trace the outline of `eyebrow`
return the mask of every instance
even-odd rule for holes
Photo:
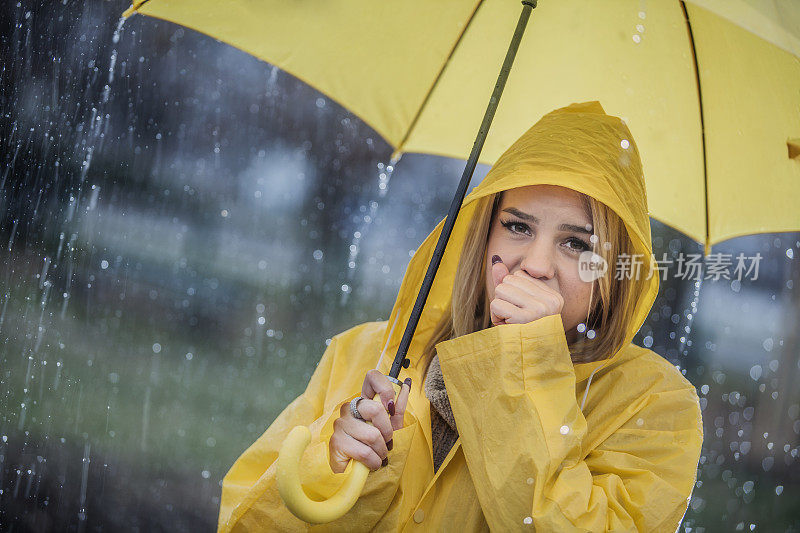
[[[538,218],[533,215],[525,213],[513,207],[502,210],[512,214],[524,220],[529,221],[536,225],[540,222]],[[589,235],[593,234],[591,230],[587,230],[586,227],[582,226],[567,224],[563,224],[559,226],[559,231],[570,231]]]

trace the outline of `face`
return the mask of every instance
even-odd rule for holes
[[[590,239],[593,229],[591,215],[588,206],[584,205],[582,194],[567,188],[551,185],[532,185],[505,191],[489,232],[486,255],[486,286],[490,302],[494,297],[494,283],[491,276],[491,257],[496,254],[500,256],[512,275],[520,269],[531,276],[539,279],[562,295],[564,304],[561,314],[568,342],[573,342],[577,335],[576,325],[587,320],[593,282],[584,282],[579,275],[579,257],[582,252],[593,249]]]

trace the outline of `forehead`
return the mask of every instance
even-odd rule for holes
[[[500,208],[513,206],[532,214],[537,211],[541,214],[545,211],[551,211],[556,210],[573,214],[578,216],[583,215],[589,217],[590,213],[585,195],[569,188],[546,184],[533,185],[509,189],[504,192]]]

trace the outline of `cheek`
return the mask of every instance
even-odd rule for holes
[[[592,291],[592,283],[583,282],[576,275],[576,279],[570,279],[563,287],[562,295],[564,299],[564,309],[572,313],[577,313],[582,314],[587,312],[590,303]]]

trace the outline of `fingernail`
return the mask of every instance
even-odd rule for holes
[[[393,448],[393,439],[389,439],[391,440],[386,443],[387,447],[387,448],[390,452]]]
[[[391,400],[390,400],[387,405],[387,409],[390,415],[393,416],[395,415],[395,406],[393,401]]]
[[[502,260],[499,255],[493,255],[492,259],[492,263],[493,265],[499,262],[502,262]]]
[[[408,385],[409,389],[411,388],[412,380],[410,377],[408,377],[404,380],[404,384],[407,385]]]
[[[384,467],[388,465],[388,457],[386,458],[384,458],[382,462],[382,467]]]

